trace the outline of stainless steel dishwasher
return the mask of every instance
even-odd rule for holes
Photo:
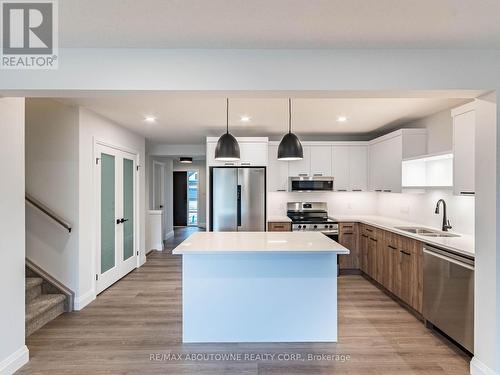
[[[474,259],[427,245],[423,249],[424,263],[423,311],[424,318],[432,326],[436,327],[473,354],[474,347]]]

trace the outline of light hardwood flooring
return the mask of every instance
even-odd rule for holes
[[[92,303],[82,311],[60,316],[28,338],[27,343],[30,353],[30,362],[20,370],[21,374],[234,374],[336,374],[363,375],[440,374],[455,375],[468,374],[469,358],[427,329],[416,318],[361,276],[342,276],[339,280],[339,343],[181,344],[181,257],[172,255],[168,251],[196,228],[182,228],[175,231],[177,235],[166,243],[167,250],[162,253],[154,252],[149,255],[146,264],[128,275],[103,293]],[[166,354],[219,353],[241,353],[241,360],[226,361],[150,360],[152,353]],[[336,354],[350,355],[347,361],[319,360],[307,361],[306,354]],[[244,354],[275,354],[275,360],[245,360]],[[301,354],[306,360],[287,361],[278,359],[278,354]]]

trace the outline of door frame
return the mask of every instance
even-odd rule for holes
[[[162,227],[161,231],[162,241],[167,239],[167,232],[166,224],[167,220],[166,209],[166,163],[158,161],[153,159],[152,164],[152,186],[153,184],[152,193],[152,205],[153,205],[152,209],[156,210],[155,204],[156,202],[156,180],[157,176],[156,175],[155,168],[157,165],[161,167],[161,186],[163,193],[163,208],[161,209],[162,213]]]
[[[139,212],[140,202],[140,185],[138,173],[141,167],[140,160],[140,152],[129,147],[117,145],[95,138],[93,140],[93,161],[94,193],[94,210],[95,224],[94,231],[95,235],[94,244],[94,248],[92,252],[92,274],[93,290],[95,295],[102,292],[112,284],[98,293],[97,278],[100,274],[99,270],[100,260],[99,262],[100,253],[99,249],[101,238],[100,226],[101,222],[100,211],[100,184],[101,180],[100,171],[100,167],[97,162],[99,158],[99,147],[106,147],[121,152],[127,153],[133,156],[136,160],[136,174],[134,180],[134,253],[131,258],[135,258],[135,268],[140,267],[140,251],[139,247],[141,242],[140,233],[141,220]]]

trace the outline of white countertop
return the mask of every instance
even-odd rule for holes
[[[175,248],[172,252],[174,254],[196,254],[258,252],[328,252],[340,254],[350,254],[348,249],[319,232],[197,232],[190,236]]]
[[[287,216],[285,215],[272,215],[267,218],[268,223],[269,222],[289,222],[293,221]]]
[[[430,229],[439,230],[439,228],[431,228],[425,225],[403,221],[401,220],[379,216],[355,215],[351,216],[339,215],[332,218],[339,222],[358,222],[380,228],[381,229],[386,230],[408,237],[421,241],[430,245],[434,245],[444,249],[470,256],[474,256],[474,237],[470,235],[464,235],[459,233],[451,232],[450,233],[458,234],[461,237],[428,237],[408,232],[395,228],[398,226],[412,226],[430,228]]]

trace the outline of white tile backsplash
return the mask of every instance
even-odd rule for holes
[[[267,197],[268,203],[268,215],[281,215],[286,214],[286,203],[290,201],[327,201],[330,216],[341,215],[379,215],[394,218],[437,228],[441,228],[442,212],[438,216],[434,212],[437,200],[443,198],[447,204],[447,214],[454,231],[465,234],[474,234],[474,197],[458,196],[453,195],[451,190],[434,190],[425,192],[396,194],[392,193],[352,192],[299,193],[277,192],[270,192]]]

